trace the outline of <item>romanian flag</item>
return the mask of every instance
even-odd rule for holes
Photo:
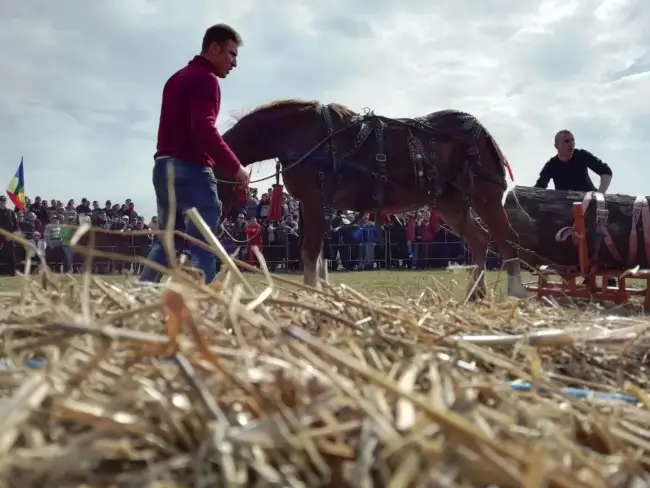
[[[6,190],[8,196],[14,204],[15,208],[24,212],[25,208],[24,176],[23,167],[23,160],[21,157],[21,162],[14,176],[10,182]]]

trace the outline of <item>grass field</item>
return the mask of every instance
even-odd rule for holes
[[[442,289],[459,298],[463,298],[466,288],[469,275],[469,270],[443,271],[405,271],[373,271],[351,272],[337,272],[329,274],[329,281],[334,284],[344,284],[365,295],[392,295],[413,297],[420,293],[427,288]],[[489,290],[494,289],[498,298],[505,292],[505,272],[495,272],[487,272],[486,281]],[[22,281],[22,277],[0,277],[0,291],[8,291],[17,289]],[[255,273],[246,273],[247,279],[254,285],[258,284],[262,287],[262,276]],[[116,276],[96,275],[102,279],[119,281],[136,279],[132,276]],[[301,284],[303,275],[282,273],[278,275]],[[524,280],[531,280],[530,276],[524,276]],[[82,275],[74,275],[80,279]]]
[[[470,270],[461,268],[451,271],[444,270],[416,271],[407,270],[334,272],[329,274],[330,284],[344,284],[369,298],[385,296],[415,298],[425,290],[430,289],[440,293],[441,298],[446,299],[451,298],[461,301],[465,299]],[[489,294],[487,298],[500,301],[506,297],[506,271],[488,271],[486,275],[486,283]],[[608,314],[637,315],[641,313],[645,315],[640,308],[641,301],[638,297],[633,299],[634,304],[621,307],[609,302],[602,303],[603,307],[602,312]],[[0,277],[0,293],[17,291],[24,279],[20,277]],[[261,291],[267,286],[261,273],[245,272],[246,278],[254,289]],[[135,281],[136,277],[132,275],[94,275],[101,280],[111,282]],[[275,275],[283,280],[288,280],[298,284],[302,284],[302,274],[281,272]],[[570,304],[577,305],[581,303],[587,305],[585,301],[558,297],[558,303],[565,306]],[[628,286],[645,289],[645,283],[637,280],[628,280]],[[522,281],[529,283],[536,281],[536,277],[529,273],[523,272]],[[280,292],[293,288],[285,283],[280,283]],[[81,280],[83,274],[73,275],[73,279]],[[531,292],[528,297],[534,298],[535,294]],[[69,279],[60,274],[61,279]]]

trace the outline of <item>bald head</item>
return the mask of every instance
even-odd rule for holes
[[[575,147],[575,139],[572,133],[568,130],[560,130],[555,136],[554,144],[558,154],[559,158],[564,161],[568,161],[572,157]]]
[[[554,140],[556,147],[560,141],[564,138],[573,138],[573,134],[568,130],[565,129],[558,131],[555,136],[555,140]]]

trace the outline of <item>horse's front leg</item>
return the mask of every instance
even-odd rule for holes
[[[304,245],[301,250],[301,254],[303,267],[303,280],[304,284],[318,288],[319,288],[319,284],[317,270],[317,258],[312,255],[311,251],[307,250]]]
[[[303,278],[304,284],[318,288],[320,288],[320,283],[319,278],[327,281],[327,272],[325,260],[323,258],[323,237],[325,233],[325,219],[320,209],[313,211],[303,206],[302,211],[301,234],[301,254],[303,266]]]
[[[327,262],[324,256],[324,250],[323,252],[324,243],[325,242],[321,241],[321,248],[318,255],[317,262],[317,273],[319,279],[326,283],[328,282],[328,271]]]
[[[450,228],[465,240],[472,254],[473,260],[476,267],[472,271],[467,287],[466,297],[472,300],[478,298],[484,298],[487,292],[485,280],[486,264],[486,256],[489,240],[487,233],[483,230],[471,216],[469,210],[461,200],[448,197],[437,200],[437,209],[440,215]]]
[[[511,226],[502,203],[503,190],[494,184],[481,182],[476,184],[476,195],[481,195],[480,204],[476,206],[476,212],[481,217],[494,239],[506,267],[507,275],[507,293],[509,297],[518,298],[525,298],[528,294],[526,289],[521,280],[521,269],[518,251],[515,245],[519,238]]]

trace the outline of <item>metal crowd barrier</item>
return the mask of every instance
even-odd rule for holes
[[[330,271],[345,270],[396,269],[442,269],[450,263],[465,264],[471,263],[471,256],[464,245],[457,241],[411,242],[391,242],[388,238],[385,247],[373,242],[344,243],[340,238],[326,241],[325,251]],[[261,246],[261,250],[267,264],[271,270],[283,269],[290,271],[297,271],[301,269],[300,254],[297,239],[285,244],[273,244]],[[118,236],[119,241],[108,245],[98,243],[95,248],[104,252],[129,256],[139,256],[146,257],[150,248],[150,244],[133,245],[133,236]],[[115,258],[93,258],[94,271],[100,273],[118,273],[126,271],[137,272],[141,267],[128,261]],[[222,237],[221,242],[230,254],[237,252],[236,258],[255,264],[255,258],[245,243],[239,243]],[[60,246],[46,250],[46,260],[49,266],[56,270],[61,269],[64,261],[63,250]],[[15,249],[17,269],[21,270],[25,260],[25,250],[17,245]],[[72,262],[73,272],[83,270],[84,256],[74,254]],[[498,269],[501,265],[499,257],[488,257],[488,269]],[[34,265],[38,261],[33,259]]]

